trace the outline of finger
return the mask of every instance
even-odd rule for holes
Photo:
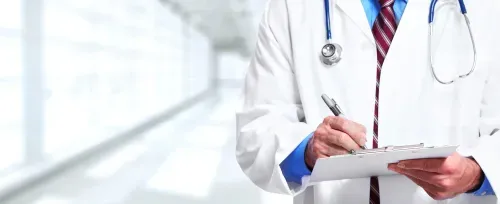
[[[432,194],[433,195],[440,191],[441,190],[437,187],[431,184],[413,177],[408,175],[404,175],[417,185],[423,188],[428,194]]]
[[[323,158],[327,158],[331,156],[331,155],[326,154],[319,152],[318,155],[317,159],[318,158],[319,159]]]
[[[335,145],[330,145],[329,149],[328,150],[328,154],[331,155],[345,155],[349,153],[350,152],[342,147]]]
[[[433,191],[424,189],[429,196],[435,200],[443,200],[447,199],[452,198],[458,195],[459,193],[450,192],[440,191]]]
[[[351,137],[352,137],[355,142],[358,143],[359,146],[363,146],[366,142],[366,129],[361,125],[349,120],[342,117],[330,117],[327,121],[329,126],[333,129],[343,132],[347,134]]]
[[[360,149],[360,145],[358,144],[347,134],[338,130],[332,129],[330,129],[329,132],[329,138],[328,140],[330,145],[333,147],[337,146],[342,148],[348,151],[353,150],[358,150]]]
[[[400,172],[405,175],[411,176],[414,178],[424,181],[428,183],[433,184],[437,186],[436,184],[440,183],[441,180],[445,179],[446,176],[444,175],[432,172],[428,172],[419,170],[407,169],[400,169]]]
[[[401,169],[397,167],[397,163],[392,163],[388,165],[388,168],[389,170],[397,172],[396,170],[399,169]]]
[[[419,170],[423,171],[440,173],[441,171],[440,170],[443,165],[445,161],[445,159],[441,158],[437,159],[425,159],[407,160],[398,162],[397,166],[404,169],[408,169]]]
[[[454,184],[450,179],[448,175],[431,172],[427,172],[418,170],[414,170],[402,169],[396,166],[391,166],[390,164],[389,169],[390,169],[403,175],[409,176],[416,179],[423,181],[432,185],[436,187],[438,191],[446,192],[448,191],[452,188],[454,188]]]
[[[328,144],[322,143],[321,142],[320,147],[321,145],[319,153],[327,156],[344,155],[348,153],[348,151],[341,147],[333,144]]]
[[[354,122],[353,122],[356,127],[356,129],[360,130],[360,131],[366,135],[366,127],[358,123]]]
[[[366,144],[367,140],[366,139],[366,129],[361,125],[354,122],[341,117],[332,117],[327,121],[329,126],[333,129],[343,132],[350,136],[358,145],[358,146],[362,146]]]
[[[403,169],[396,167],[392,166],[392,168],[390,165],[389,169],[405,176],[411,180],[416,184],[424,189],[424,190],[432,192],[439,192],[441,189],[433,184],[426,181],[420,179],[411,175],[406,173]]]

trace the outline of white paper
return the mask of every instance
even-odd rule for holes
[[[307,183],[305,186],[314,185],[314,183],[325,181],[360,178],[366,178],[374,176],[387,176],[397,174],[387,169],[388,164],[404,160],[430,158],[445,158],[452,155],[456,150],[458,146],[445,146],[443,147],[424,148],[418,149],[404,150],[390,151],[378,153],[359,155],[348,155],[336,156],[320,159],[316,163],[314,169],[310,177],[304,178]]]

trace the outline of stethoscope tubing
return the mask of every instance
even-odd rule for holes
[[[332,38],[331,26],[330,11],[330,5],[329,0],[324,0],[325,16],[325,20],[326,26],[325,24],[326,31],[326,35],[327,41],[330,41]]]
[[[468,30],[469,35],[473,50],[473,61],[472,66],[468,73],[460,75],[454,79],[449,81],[445,81],[438,77],[435,71],[434,58],[432,52],[432,43],[433,31],[434,13],[436,4],[438,0],[432,0],[431,2],[429,14],[429,37],[428,46],[430,57],[430,65],[432,74],[435,79],[441,84],[445,85],[454,83],[458,79],[467,77],[475,71],[477,62],[477,51],[475,41],[472,30],[470,21],[467,15],[467,10],[463,0],[458,0],[460,7],[461,12],[465,20]]]
[[[458,79],[467,77],[475,71],[477,59],[477,53],[475,41],[472,31],[469,19],[467,15],[467,10],[465,5],[464,0],[458,0],[459,6],[460,6],[460,10],[463,15],[466,22],[472,45],[473,49],[473,57],[474,57],[472,66],[468,73],[460,75],[454,79],[450,81],[445,81],[438,77],[435,71],[434,58],[432,53],[432,49],[433,25],[436,5],[439,0],[431,0],[429,11],[428,21],[429,27],[429,39],[428,43],[429,43],[428,47],[430,56],[430,63],[431,71],[433,76],[439,83],[444,84],[450,84],[454,82]],[[331,43],[332,36],[331,27],[330,8],[330,4],[329,0],[324,0],[325,15],[325,19],[326,35],[327,43]],[[341,58],[338,56],[337,61]],[[340,45],[336,45],[340,48]]]
[[[432,0],[430,6],[429,10],[428,23],[430,24],[434,22],[434,18],[436,3],[437,5],[438,0]],[[465,15],[466,13],[467,15],[467,10],[465,5],[464,0],[458,0],[460,7],[461,13]]]

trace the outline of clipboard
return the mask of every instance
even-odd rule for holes
[[[391,146],[375,149],[368,149],[356,151],[352,151],[347,155],[334,156],[327,158],[318,159],[311,175],[307,181],[311,184],[326,181],[361,178],[368,178],[374,176],[385,176],[396,175],[396,173],[387,169],[388,164],[405,160],[431,158],[445,158],[452,155],[457,150],[458,146],[426,147],[423,144],[400,146]]]

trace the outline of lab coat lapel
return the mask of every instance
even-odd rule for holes
[[[419,101],[429,87],[425,87],[433,83],[429,70],[427,45],[428,39],[428,29],[427,18],[429,4],[428,0],[412,0],[408,2],[394,38],[385,59],[380,80],[379,105],[379,145],[400,145],[414,142],[421,143],[416,141],[408,141],[412,138],[421,139],[425,136],[411,137],[413,136],[403,137],[399,134],[402,132],[409,132],[418,133],[420,129],[411,130],[407,129],[417,127],[421,117],[416,109],[420,106]],[[410,120],[404,123],[408,125],[400,125],[394,128],[394,124],[401,124],[400,121],[404,118]]]
[[[425,124],[434,122],[433,118],[425,116],[424,111],[420,110],[428,101],[432,88],[433,80],[429,72],[427,47],[428,43],[428,26],[427,21],[429,4],[429,0],[409,0],[401,20],[398,25],[397,31],[383,65],[380,83],[379,102],[379,146],[396,145],[405,145],[423,143],[428,144],[432,139],[432,134],[428,134]],[[414,203],[430,203],[429,197],[426,194],[419,191],[416,186],[412,187],[408,179],[383,177],[379,179],[379,184],[381,189],[393,189],[389,190],[381,191],[381,203],[408,203],[408,198],[399,196],[402,193],[416,192],[415,197],[413,197]],[[395,187],[399,185],[403,186]]]
[[[357,0],[336,0],[336,3],[341,10],[354,22],[365,35],[372,43],[375,43],[374,40],[372,32],[369,24],[362,4],[361,1]]]

